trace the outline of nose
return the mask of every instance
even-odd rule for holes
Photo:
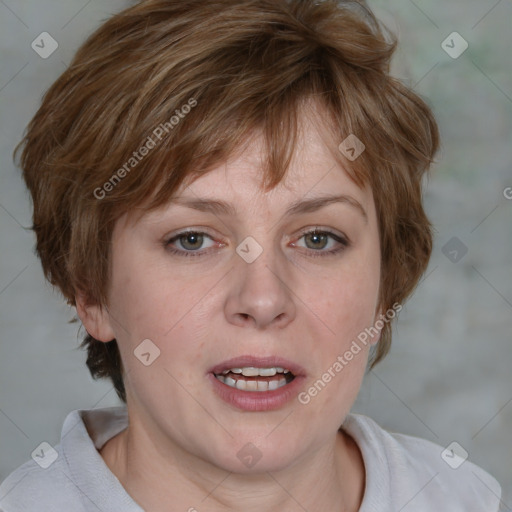
[[[238,326],[252,326],[258,329],[262,329],[274,326],[278,328],[285,328],[296,317],[296,308],[295,297],[289,282],[291,278],[286,269],[286,258],[276,250],[264,249],[261,255],[253,263],[248,263],[242,258],[237,255],[233,272],[230,272],[230,280],[229,293],[225,305],[225,312],[228,322]]]

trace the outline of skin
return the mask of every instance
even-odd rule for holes
[[[229,358],[249,354],[258,356],[279,355],[302,365],[308,374],[301,391],[307,390],[347,350],[360,332],[374,323],[379,313],[380,250],[377,218],[371,189],[357,187],[333,155],[336,146],[312,115],[303,115],[299,143],[285,180],[267,194],[260,189],[261,136],[253,137],[241,152],[178,192],[186,198],[217,198],[234,204],[237,216],[201,212],[171,203],[144,216],[136,224],[130,216],[121,217],[114,228],[108,308],[86,304],[81,294],[77,299],[77,311],[85,327],[98,341],[117,339],[126,373],[125,380],[130,426],[112,439],[100,451],[107,465],[138,504],[151,511],[185,510],[234,511],[358,510],[364,493],[365,473],[360,449],[346,433],[338,430],[356,399],[367,364],[369,344],[305,406],[294,399],[278,410],[259,412],[240,411],[216,396],[206,375],[209,368]],[[349,195],[363,207],[367,217],[347,202],[331,204],[317,211],[283,218],[287,206],[297,200],[333,193]],[[336,254],[314,257],[342,245],[332,238],[318,242],[300,231],[317,227],[347,237],[351,244]],[[150,339],[160,350],[160,356],[149,366],[144,366],[132,353],[143,339]],[[249,265],[234,250],[249,235],[263,248],[263,253]],[[257,446],[263,457],[251,468],[244,467],[236,454],[248,441]],[[164,242],[187,227],[207,233],[202,244],[183,237],[166,248]],[[172,254],[169,248],[191,252],[196,247],[205,254],[201,257],[185,257]]]

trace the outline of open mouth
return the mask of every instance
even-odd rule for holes
[[[215,377],[224,384],[230,387],[245,391],[254,391],[261,392],[272,391],[284,386],[293,381],[295,376],[289,369],[278,367],[271,367],[261,368],[251,367],[232,368],[224,370],[220,373],[214,373]]]
[[[239,410],[255,412],[275,410],[284,407],[294,399],[306,380],[306,371],[303,367],[291,360],[274,355],[264,356],[257,356],[249,354],[229,359],[210,368],[206,374],[213,384],[213,392],[225,402]]]

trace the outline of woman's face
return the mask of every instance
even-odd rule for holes
[[[134,225],[127,216],[117,222],[112,239],[112,268],[108,310],[99,311],[96,336],[106,341],[116,337],[126,372],[125,381],[131,425],[158,446],[161,453],[174,453],[177,448],[232,472],[273,471],[298,463],[335,439],[337,431],[356,398],[366,366],[369,346],[365,346],[337,372],[331,369],[362,331],[375,322],[380,274],[380,250],[376,213],[371,190],[358,188],[336,162],[323,141],[327,139],[310,123],[305,121],[303,134],[285,181],[266,194],[260,190],[262,138],[254,138],[243,153],[181,189],[166,207],[149,213]],[[330,369],[331,379],[325,377],[314,394],[307,391]],[[325,196],[341,196],[339,201],[317,200]]]

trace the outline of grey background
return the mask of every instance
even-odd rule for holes
[[[435,245],[429,270],[399,317],[390,355],[367,376],[353,411],[367,414],[389,430],[427,438],[444,447],[455,440],[469,452],[469,458],[493,474],[503,486],[506,511],[512,508],[512,271],[512,202],[504,196],[505,187],[512,187],[512,30],[512,2],[508,0],[450,1],[374,0],[369,3],[379,18],[399,35],[400,45],[393,64],[393,72],[430,103],[441,127],[442,147],[425,190],[426,209],[436,229]],[[38,106],[43,92],[63,72],[80,43],[101,21],[128,5],[127,1],[45,0],[4,0],[0,2],[0,40],[1,56],[0,97],[1,126],[0,141],[0,227],[1,233],[0,292],[0,481],[24,461],[43,440],[57,445],[64,417],[73,409],[120,405],[110,383],[92,380],[85,365],[86,354],[76,348],[84,333],[77,324],[68,324],[74,313],[44,280],[40,264],[33,251],[35,240],[31,232],[22,228],[31,225],[31,204],[19,173],[12,163],[12,151]],[[60,47],[46,60],[32,51],[31,42],[45,30],[57,40]],[[460,58],[452,59],[440,45],[455,30],[470,44]],[[458,262],[451,262],[442,247],[454,236],[469,250]]]

